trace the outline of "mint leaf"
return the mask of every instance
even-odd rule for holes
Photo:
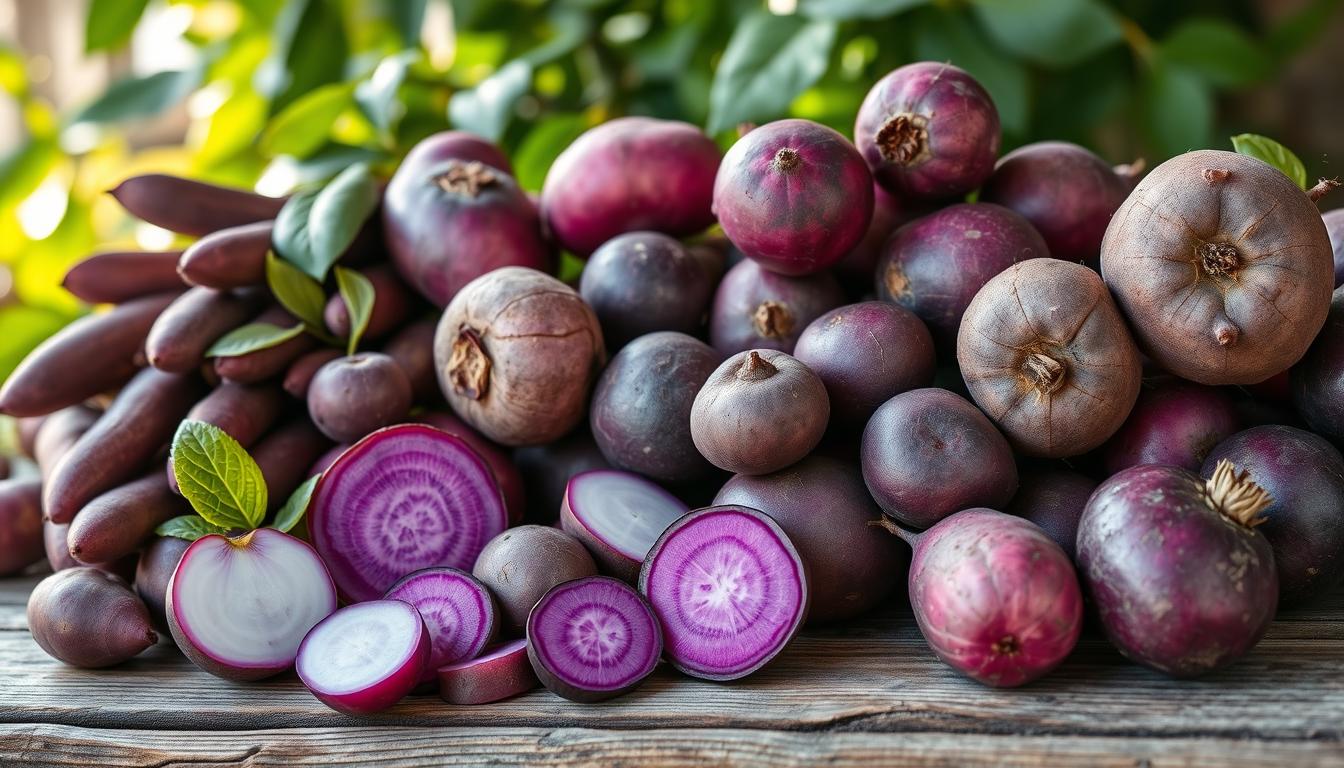
[[[350,330],[347,346],[347,355],[354,355],[358,347],[359,341],[367,327],[375,302],[376,295],[373,285],[369,279],[359,272],[341,267],[335,267],[335,273],[339,291],[342,299],[346,305],[350,320]]]
[[[244,325],[230,332],[215,342],[205,353],[205,357],[236,357],[276,346],[301,334],[305,326],[301,323],[287,329],[271,323],[258,322]]]
[[[259,467],[235,439],[215,425],[195,420],[185,420],[180,424],[171,446],[171,456],[174,474],[182,494],[206,522],[228,529],[236,528],[255,529],[263,520],[267,506],[267,488]]]
[[[213,525],[197,515],[185,515],[170,519],[157,527],[155,531],[159,536],[180,538],[192,542],[209,534],[226,534],[228,529]]]
[[[1278,142],[1263,136],[1246,133],[1231,137],[1231,141],[1236,152],[1240,154],[1258,159],[1278,169],[1290,178],[1303,190],[1307,189],[1307,174],[1303,163],[1293,152]]]
[[[302,321],[309,331],[324,339],[331,337],[326,333],[323,313],[327,301],[321,284],[288,262],[276,257],[274,253],[268,253],[266,265],[267,282],[272,293],[283,307]]]
[[[288,532],[298,524],[306,512],[316,485],[322,475],[314,475],[296,489],[277,513],[271,527],[284,532]]]

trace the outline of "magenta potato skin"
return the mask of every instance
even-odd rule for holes
[[[144,477],[112,489],[94,498],[78,512],[67,531],[67,546],[72,557],[84,564],[95,564],[114,561],[136,554],[142,544],[152,536],[157,526],[175,517],[193,513],[190,505],[172,489],[164,473],[155,469]]]
[[[144,604],[121,578],[91,567],[77,567],[60,571],[47,577],[35,587],[29,598],[27,609],[27,621],[34,640],[49,655],[72,666],[90,669],[108,667],[124,662],[158,642],[158,635],[151,626],[149,614]]]
[[[1339,450],[1319,436],[1290,426],[1264,425],[1238,432],[1217,445],[1205,461],[1200,473],[1208,479],[1219,460],[1226,459],[1249,473],[1250,480],[1268,492],[1274,503],[1262,512],[1267,522],[1255,528],[1271,545],[1277,570],[1280,604],[1301,604],[1333,592],[1344,579],[1344,459]]]
[[[426,137],[415,144],[403,159],[400,168],[421,169],[434,166],[446,160],[457,160],[481,163],[513,176],[514,170],[508,158],[498,146],[480,137],[465,131],[442,131]]]
[[[296,674],[316,699],[334,710],[351,715],[367,715],[390,708],[410,693],[425,676],[431,653],[431,640],[429,630],[414,607],[400,600],[374,600],[347,606],[333,613],[312,628],[301,644],[295,664]],[[320,686],[320,676],[315,667],[323,662],[310,659],[319,652],[309,650],[316,638],[324,634],[324,624],[349,620],[344,614],[351,612],[366,612],[373,610],[409,610],[415,621],[417,635],[406,658],[386,676],[358,690],[337,692],[325,690]],[[360,652],[360,644],[356,641],[354,651]],[[395,642],[390,638],[385,638],[385,643]]]
[[[569,480],[581,472],[598,469],[607,469],[611,466],[587,430],[580,428],[562,439],[546,445],[520,448],[514,451],[513,458],[522,476],[527,499],[526,520],[531,523],[551,525],[557,520]]]
[[[1256,384],[1288,368],[1301,358],[1326,320],[1333,283],[1333,262],[1326,227],[1313,202],[1282,172],[1254,158],[1224,151],[1198,150],[1168,160],[1147,175],[1113,217],[1102,244],[1101,271],[1146,355],[1170,373],[1203,384]]]
[[[392,177],[385,194],[382,213],[385,240],[394,265],[404,280],[437,307],[445,307],[466,284],[490,271],[507,266],[549,269],[554,255],[542,236],[541,223],[535,207],[509,174],[476,161],[448,159],[432,164],[404,163]]]
[[[282,506],[293,492],[312,475],[308,471],[316,459],[331,447],[331,443],[311,422],[306,416],[296,416],[272,430],[254,445],[249,451],[260,469],[268,490],[268,507],[272,512]]]
[[[1006,435],[1017,451],[1032,456],[1059,458],[1081,455],[1103,444],[1122,426],[1136,401],[1142,381],[1142,361],[1124,321],[1097,273],[1083,266],[1050,258],[1021,261],[987,282],[966,310],[957,338],[957,359],[971,397]]]
[[[213,363],[214,373],[223,381],[244,384],[256,384],[280,376],[299,358],[314,349],[319,342],[309,333],[302,333],[297,336],[273,346],[240,355],[214,358]],[[265,322],[284,328],[291,328],[298,324],[298,320],[286,310],[277,305],[264,310],[251,322]]]
[[[709,259],[671,237],[657,232],[634,232],[620,235],[605,243],[592,254],[584,268],[579,285],[579,293],[593,309],[601,324],[605,341],[610,350],[618,349],[641,335],[658,331],[673,331],[696,335],[706,323],[710,305],[721,270]]]
[[[613,357],[596,384],[590,407],[589,421],[592,434],[601,452],[611,464],[666,483],[685,483],[709,475],[713,468],[698,451],[691,432],[691,409],[699,392],[721,361],[719,354],[707,344],[685,334],[668,331],[648,334],[635,339]]]
[[[534,525],[524,525],[504,531],[486,544],[475,561],[471,574],[487,587],[498,601],[506,628],[519,633],[527,624],[528,614],[543,595],[557,584],[597,574],[597,566],[590,554],[578,540],[557,528]]]
[[[1326,323],[1303,358],[1290,371],[1290,383],[1292,400],[1297,412],[1312,430],[1336,441],[1344,441],[1344,289],[1336,289],[1333,295]]]
[[[0,576],[14,574],[43,559],[45,552],[41,503],[41,480],[36,478],[24,479],[0,479]]]
[[[245,190],[223,187],[203,182],[164,174],[146,174],[127,178],[109,192],[126,211],[146,222],[180,234],[199,237],[218,230],[275,218],[287,200],[259,195]]]
[[[978,188],[992,173],[1001,141],[999,115],[988,93],[971,75],[948,63],[918,62],[896,69],[879,80],[868,93],[858,111],[854,132],[855,143],[879,184],[903,200],[946,201]]]
[[[1323,221],[1326,227],[1329,240],[1331,244],[1333,257],[1336,289],[1344,283],[1344,208],[1328,211],[1322,214]]]
[[[909,310],[888,302],[868,301],[831,310],[808,325],[795,346],[793,355],[821,378],[826,387],[832,407],[832,415],[852,428],[861,428],[876,409],[891,397],[905,391],[930,385],[936,369],[933,340],[926,326]]]
[[[1277,607],[1279,586],[1270,544],[1263,535],[1223,516],[1210,505],[1200,477],[1189,470],[1161,465],[1142,465],[1122,471],[1101,484],[1093,494],[1079,523],[1077,555],[1078,570],[1112,644],[1128,658],[1176,678],[1193,677],[1225,667],[1251,650],[1267,630]]]
[[[1101,242],[1112,216],[1130,194],[1131,185],[1101,158],[1083,147],[1068,142],[1046,141],[1019,147],[1001,158],[980,193],[980,201],[1006,206],[1026,218],[1042,235],[1049,248],[1049,255],[1062,260],[1084,263],[1093,268],[1098,267]]]
[[[178,260],[181,256],[181,251],[154,252],[114,251],[96,253],[71,266],[64,275],[61,286],[78,298],[90,304],[109,303],[119,304],[161,293],[176,293],[185,290],[186,286],[177,271]]]
[[[441,667],[437,671],[441,697],[448,703],[458,705],[476,705],[496,702],[519,695],[540,686],[528,656],[526,639],[516,639],[487,650],[484,654],[474,659]]]
[[[424,411],[414,417],[415,422],[424,423],[459,437],[488,464],[503,494],[508,511],[510,525],[516,525],[523,520],[526,507],[526,494],[522,475],[510,455],[497,445],[483,436],[452,414],[441,411]]]
[[[271,248],[274,221],[267,220],[217,231],[207,235],[189,246],[182,254],[177,269],[181,281],[193,286],[203,286],[221,290],[266,284],[266,257]]]
[[[1075,560],[1078,523],[1089,499],[1098,483],[1085,475],[1069,469],[1047,469],[1024,472],[1020,477],[1018,491],[1004,511],[1025,519],[1036,525],[1068,555],[1071,561]]]
[[[142,550],[137,561],[134,577],[134,589],[145,604],[156,628],[162,633],[171,637],[168,627],[166,612],[167,589],[174,571],[191,542],[177,537],[159,537]]]
[[[864,238],[873,215],[872,178],[854,146],[837,131],[809,120],[791,119],[772,122],[748,132],[727,151],[716,175],[712,207],[726,235],[740,251],[769,270],[790,276],[818,273],[839,261]]]
[[[205,361],[205,354],[211,345],[227,333],[244,324],[262,309],[264,294],[259,290],[218,291],[210,288],[195,287],[182,294],[158,315],[144,342],[144,354],[151,366],[167,372],[185,374],[195,371]]]
[[[976,407],[952,392],[927,387],[898,394],[878,408],[864,430],[861,443],[861,463],[864,480],[872,496],[887,515],[908,526],[924,530],[959,510],[982,506],[1001,507],[1011,499],[1018,486],[1017,467],[1008,441]]]
[[[378,429],[397,422],[406,416],[414,401],[410,382],[401,366],[389,356],[379,353],[365,352],[334,360],[322,366],[314,376],[307,393],[308,412],[314,424],[328,437],[337,442],[353,442]]]
[[[1048,255],[1048,248],[1038,232],[1021,216],[1003,207],[986,203],[968,203],[949,206],[914,220],[894,232],[884,245],[876,270],[876,290],[879,298],[905,306],[926,323],[941,349],[953,351],[963,315],[977,293],[989,280],[1017,262]]]
[[[807,565],[812,600],[807,623],[828,623],[856,617],[884,601],[901,580],[909,564],[909,553],[904,543],[871,523],[881,518],[881,511],[869,495],[858,467],[830,457],[813,455],[786,469],[764,476],[734,475],[712,500],[714,505],[735,505],[758,509],[770,516],[786,533]]]
[[[985,508],[973,508],[956,513],[916,537],[908,580],[911,607],[924,637],[939,658],[960,673],[992,687],[1016,687],[1040,678],[1058,665],[1074,649],[1082,628],[1083,603],[1077,575],[1066,553],[1037,526],[1024,519]]]
[[[584,259],[611,238],[626,232],[650,230],[678,237],[696,234],[715,222],[711,207],[715,176],[720,164],[720,152],[715,142],[690,123],[641,117],[626,117],[612,120],[588,130],[558,156],[546,176],[540,200],[541,213],[551,236],[563,247]]]
[[[712,346],[725,356],[751,349],[774,349],[785,352],[792,352],[802,331],[820,315],[844,303],[844,294],[838,282],[828,273],[800,276],[789,276],[769,271],[753,260],[745,259],[729,269],[718,286],[711,311],[709,335]]]
[[[1197,471],[1212,448],[1241,427],[1233,398],[1225,390],[1167,378],[1143,390],[1125,423],[1103,448],[1103,461],[1108,476],[1138,464],[1167,464]]]

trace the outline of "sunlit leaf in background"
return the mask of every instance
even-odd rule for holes
[[[590,126],[587,120],[583,115],[559,114],[544,117],[534,125],[512,159],[517,180],[524,189],[531,191],[540,191],[546,173],[557,156],[575,139]]]
[[[332,83],[315,89],[297,99],[273,118],[262,133],[260,146],[263,153],[270,156],[285,154],[301,158],[306,157],[324,145],[331,131],[332,125],[341,112],[353,104],[353,87],[344,83]]]
[[[528,61],[516,60],[509,63],[474,89],[455,93],[449,103],[449,117],[454,126],[495,141],[500,139],[518,101],[529,89],[532,81],[533,67]]]
[[[744,18],[733,34],[716,71],[710,93],[709,133],[717,133],[743,122],[757,122],[780,117],[793,99],[818,80],[825,71],[837,32],[836,23],[828,21],[810,21],[792,16],[779,16],[758,12]]]
[[[344,23],[336,3],[331,0],[288,0],[275,24],[272,53],[258,71],[257,89],[271,98],[271,113],[277,114],[292,102],[319,86],[339,81],[345,76],[345,65],[349,50]]]
[[[148,0],[91,0],[86,18],[85,33],[85,51],[90,52],[117,47],[127,41],[148,4]]]
[[[877,19],[889,16],[917,7],[930,4],[934,0],[799,0],[798,10],[800,14],[814,18],[837,20],[868,19]]]
[[[198,68],[160,72],[142,77],[133,77],[119,81],[110,86],[104,94],[71,117],[71,123],[109,123],[154,116],[182,102],[186,97],[200,82],[202,73]]]

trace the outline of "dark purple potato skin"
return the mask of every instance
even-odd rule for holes
[[[830,457],[814,455],[779,472],[760,476],[734,475],[713,499],[713,505],[740,505],[760,510],[776,521],[795,545],[807,566],[811,601],[807,621],[815,624],[838,621],[858,616],[884,601],[902,581],[909,564],[909,549],[904,543],[870,522],[880,519],[881,513],[869,494],[857,467]]]
[[[1326,323],[1304,357],[1291,369],[1290,378],[1293,403],[1299,415],[1313,430],[1337,442],[1344,441],[1344,288],[1334,291]]]
[[[508,158],[498,146],[467,131],[442,131],[426,137],[420,141],[410,150],[402,161],[401,166],[422,169],[437,165],[446,160],[476,161],[513,176],[514,171]]]
[[[710,343],[725,357],[750,349],[771,349],[791,353],[804,329],[819,316],[844,303],[844,293],[836,279],[828,273],[796,277],[771,272],[752,260],[746,258],[727,271],[716,292],[710,318]]]
[[[867,231],[859,243],[834,265],[833,270],[852,297],[859,297],[872,291],[873,275],[883,254],[885,243],[895,229],[929,212],[924,206],[905,203],[875,182],[873,182],[874,208]]]
[[[697,393],[721,362],[718,353],[706,343],[682,333],[658,332],[638,337],[614,356],[598,380],[590,406],[589,423],[594,440],[608,461],[616,467],[637,472],[657,481],[676,484],[686,483],[709,475],[713,469],[696,448],[691,436],[690,415]]]
[[[861,446],[861,463],[866,486],[886,514],[904,524],[921,530],[958,511],[974,507],[1003,508],[1019,487],[1017,469],[1009,443],[984,414],[968,401],[946,390],[927,388],[898,394],[877,409],[864,431]]]
[[[1335,274],[1335,287],[1337,288],[1344,284],[1344,207],[1325,212],[1322,216],[1332,248]]]
[[[564,247],[584,259],[611,238],[626,232],[652,230],[678,237],[696,234],[714,222],[711,206],[715,176],[720,163],[720,152],[715,142],[690,123],[641,117],[626,117],[612,120],[588,130],[558,156],[546,176],[540,200],[540,209],[550,235]]]
[[[392,336],[383,347],[383,353],[394,359],[402,368],[411,384],[414,402],[418,404],[436,404],[442,400],[442,394],[439,388],[433,357],[433,345],[437,324],[434,320],[426,319],[409,324]]]
[[[1318,435],[1288,426],[1267,425],[1238,432],[1212,449],[1201,471],[1207,479],[1220,459],[1226,459],[1249,474],[1252,481],[1268,492],[1275,502],[1263,512],[1266,522],[1256,528],[1271,544],[1277,569],[1281,604],[1303,603],[1333,592],[1344,579],[1344,459],[1336,448]]]
[[[134,589],[144,602],[156,627],[165,636],[170,636],[166,614],[166,599],[169,582],[183,554],[191,542],[184,539],[173,537],[162,537],[156,539],[140,553],[135,572]]]
[[[1025,472],[1021,475],[1018,491],[1004,511],[1033,522],[1064,550],[1071,560],[1075,560],[1078,523],[1089,499],[1098,483],[1085,475],[1068,469],[1054,469]]]
[[[1111,165],[1085,148],[1068,142],[1046,141],[1020,147],[1001,158],[980,194],[980,201],[1002,205],[1025,217],[1042,234],[1052,257],[1068,261],[1082,262],[1095,269],[1099,266],[1100,245],[1111,217],[1132,191],[1130,183],[1116,173]]]
[[[557,528],[534,525],[526,525],[506,530],[488,543],[477,558],[472,574],[486,586],[497,600],[505,626],[519,634],[526,625],[528,615],[539,599],[554,586],[575,579],[597,575],[596,563],[581,542]]]
[[[1127,469],[1102,483],[1091,498],[1079,524],[1076,555],[1080,574],[1112,643],[1124,656],[1177,678],[1192,677],[1225,667],[1252,649],[1267,630],[1277,607],[1279,586],[1271,546],[1263,535],[1227,518],[1209,505],[1201,478],[1189,470],[1161,465],[1143,465]]]
[[[925,325],[909,310],[889,302],[870,301],[836,308],[814,320],[804,331],[794,349],[794,356],[814,371],[823,381],[830,399],[833,416],[852,428],[862,428],[875,410],[894,395],[909,390],[928,386],[933,380],[935,365],[933,340]]]
[[[727,237],[747,256],[771,271],[789,275],[814,274],[838,262],[865,237],[873,215],[872,178],[854,146],[835,130],[805,119],[779,120],[751,130],[728,150],[718,171],[714,188],[714,211]]]
[[[309,414],[313,422],[323,433],[336,442],[353,442],[376,430],[400,421],[411,408],[413,396],[410,383],[403,369],[391,358],[380,353],[360,353],[353,356],[338,358],[319,369],[308,390],[307,397]]]
[[[1144,389],[1125,423],[1103,449],[1106,473],[1110,475],[1132,466],[1143,464],[1168,464],[1194,471],[1198,470],[1213,447],[1238,430],[1241,423],[1232,397],[1224,390],[1171,378]]]
[[[535,524],[550,525],[557,522],[569,479],[580,472],[596,469],[604,469],[612,467],[586,429],[580,429],[550,444],[520,448],[514,451],[513,458],[522,475],[527,501],[526,521]]]
[[[854,132],[855,142],[878,182],[903,200],[943,201],[958,197],[979,187],[993,171],[1001,140],[999,116],[992,100],[982,86],[966,72],[948,63],[922,62],[906,65],[884,76],[870,90],[859,109]]]
[[[91,669],[112,666],[134,657],[158,641],[145,605],[121,578],[91,567],[77,567],[57,572],[40,582],[29,597],[27,619],[33,638],[46,653],[71,666]]]
[[[597,315],[608,348],[613,351],[642,335],[658,331],[673,331],[695,335],[704,327],[719,275],[710,262],[670,236],[655,232],[634,232],[618,236],[599,247],[585,265],[579,285],[580,294]]]
[[[41,504],[41,481],[37,478],[5,479],[0,476],[0,576],[16,573],[44,558],[45,551]]]
[[[942,350],[954,350],[957,334],[963,314],[979,290],[993,277],[1017,262],[1050,255],[1045,241],[1026,219],[1003,207],[986,203],[964,203],[950,206],[912,221],[894,232],[886,242],[876,270],[876,288],[879,298],[899,304],[910,310],[926,323]]]

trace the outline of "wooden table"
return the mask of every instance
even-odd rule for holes
[[[1051,676],[1021,690],[992,690],[959,677],[932,657],[906,608],[898,605],[848,627],[808,631],[769,667],[743,682],[719,684],[690,680],[664,668],[633,694],[599,705],[573,704],[541,690],[501,704],[469,708],[448,706],[436,697],[413,697],[380,716],[356,720],[328,709],[310,697],[292,674],[258,684],[236,685],[199,672],[166,642],[115,670],[87,671],[66,667],[42,654],[26,630],[24,605],[35,578],[0,580],[0,766],[259,766],[564,764],[615,765],[645,764],[864,765],[1073,764],[1095,766],[1233,765],[1262,766],[1344,765],[1344,592],[1310,610],[1286,611],[1254,653],[1230,669],[1197,681],[1176,682],[1122,660],[1100,637],[1086,635],[1072,658]]]

